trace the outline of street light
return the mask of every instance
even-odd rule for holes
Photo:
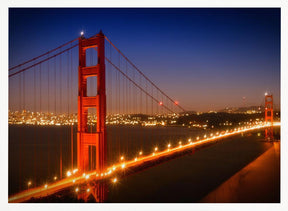
[[[28,190],[29,188],[32,183],[31,181],[28,181],[27,186],[28,186]]]

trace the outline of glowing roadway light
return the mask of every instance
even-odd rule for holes
[[[113,183],[116,183],[117,182],[117,178],[114,178],[113,181]]]
[[[171,144],[168,144],[168,148],[170,148]]]
[[[103,177],[103,173],[101,173],[101,177]]]
[[[79,169],[74,169],[73,172],[74,175],[78,170]]]
[[[54,180],[57,180],[57,177],[55,175]]]
[[[48,186],[46,183],[44,187],[46,190]]]
[[[84,177],[87,175],[84,173],[81,175]]]
[[[265,92],[265,96],[269,95],[267,94],[269,93]]]
[[[151,155],[154,156],[156,154],[154,153]]]
[[[204,138],[206,138],[207,137],[205,133]]]
[[[195,139],[199,140],[199,136]]]
[[[125,164],[122,164],[121,168],[122,167],[123,170],[125,168]]]
[[[133,160],[136,161],[137,161],[137,157]]]
[[[73,183],[75,183],[75,179],[73,179]]]
[[[67,178],[68,177],[72,175],[70,171],[67,171],[66,176],[67,174]]]
[[[155,147],[155,153],[158,149],[158,147]]]
[[[43,196],[49,192],[49,190],[53,191],[55,189],[53,188],[61,187],[65,187],[72,186],[71,182],[74,178],[66,178],[67,183],[66,184],[60,183],[63,181],[54,184],[50,186],[48,190],[48,185],[44,185],[45,189],[44,190],[43,186],[36,188],[32,190],[34,191],[27,190],[27,192],[20,193],[19,195],[15,197],[9,198],[9,202],[14,202],[23,200],[28,196],[34,196],[35,194],[39,194],[43,195]],[[215,140],[216,140],[222,137],[225,137],[230,136],[235,134],[239,134],[243,131],[234,131],[233,129],[229,129],[229,133],[228,134],[224,134],[222,133],[226,131],[221,132],[221,137],[216,135]],[[251,131],[260,128],[268,127],[266,126],[268,125],[263,122],[259,122],[259,124],[249,128],[250,129],[246,129],[246,131]],[[146,157],[140,158],[144,160],[148,159],[151,160],[155,158],[155,159],[162,156],[161,152],[156,156],[154,152],[153,154],[156,157],[152,157],[152,155]],[[210,142],[214,140],[215,139],[207,139],[203,140],[203,139],[193,143],[193,144],[198,145],[198,144]],[[176,151],[181,151],[182,149],[175,147],[174,149],[169,151],[169,150],[162,154],[164,155],[171,153],[175,150]],[[136,163],[132,164],[133,159],[126,165],[133,166],[138,165],[138,163]],[[79,174],[79,177],[75,178],[77,182],[79,178],[80,180],[79,182],[83,182],[84,181],[80,179],[81,176]],[[275,122],[274,125],[275,126],[281,125],[280,122]],[[186,145],[183,147],[186,148]],[[94,173],[96,174],[96,170]],[[98,172],[99,174],[102,172]],[[120,165],[122,164],[117,164]],[[102,174],[103,175],[104,171]]]
[[[117,170],[116,169],[115,165],[113,168],[113,171]]]
[[[120,161],[124,160],[124,156],[121,156],[120,160],[122,160]]]
[[[85,175],[87,176],[84,178],[89,179],[89,175]]]
[[[191,138],[189,138],[188,140],[189,144],[191,142]]]
[[[88,187],[87,192],[90,192],[90,189]]]
[[[142,155],[142,151],[141,152],[140,150],[139,155]]]
[[[28,181],[27,186],[28,184],[28,190],[31,184],[32,184],[31,181]]]
[[[79,190],[78,186],[75,190],[75,192],[78,192]]]

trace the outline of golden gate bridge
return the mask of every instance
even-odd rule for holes
[[[77,194],[78,198],[86,201],[91,194],[97,202],[104,202],[107,194],[108,183],[117,183],[122,177],[130,175],[125,169],[135,172],[148,168],[162,161],[190,150],[198,149],[218,142],[227,137],[264,128],[267,140],[273,140],[273,127],[281,124],[273,121],[273,95],[265,93],[265,122],[252,122],[236,127],[218,131],[212,131],[208,134],[198,134],[194,137],[181,137],[181,141],[169,137],[169,140],[156,140],[161,135],[170,136],[163,130],[155,130],[152,135],[144,131],[137,134],[137,140],[131,140],[131,134],[119,127],[115,137],[109,139],[109,126],[114,125],[137,126],[141,128],[152,126],[171,126],[181,111],[185,116],[185,110],[178,102],[170,97],[154,83],[137,67],[101,32],[89,38],[85,38],[83,33],[79,37],[41,55],[10,68],[9,73],[9,111],[20,111],[14,113],[15,118],[10,120],[15,124],[46,126],[67,126],[65,134],[47,134],[48,140],[59,139],[59,151],[55,151],[47,146],[46,165],[41,161],[37,164],[37,146],[41,140],[41,135],[33,138],[33,149],[29,155],[34,162],[28,164],[24,162],[27,156],[19,151],[18,157],[19,173],[18,177],[19,185],[19,192],[9,195],[9,202],[24,202],[34,198],[39,198],[54,194],[62,190],[72,187]],[[23,189],[23,179],[29,174],[36,176],[39,168],[46,168],[48,175],[56,162],[58,172],[52,182],[41,185],[33,184],[30,179]],[[23,145],[29,136],[23,128],[19,140]],[[125,136],[124,141],[119,140],[119,136]]]

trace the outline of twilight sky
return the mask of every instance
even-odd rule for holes
[[[280,9],[128,9],[93,9],[9,9],[9,66],[11,67],[41,54],[79,36],[80,31],[84,30],[86,37],[96,34],[101,29],[108,38],[153,81],[170,96],[180,102],[182,106],[188,110],[204,111],[221,109],[227,107],[243,106],[243,97],[246,97],[246,105],[259,105],[264,103],[264,95],[266,91],[273,93],[275,105],[278,109],[280,102]]]

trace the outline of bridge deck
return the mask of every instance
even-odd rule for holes
[[[221,133],[217,136],[210,137],[196,142],[192,142],[185,144],[181,145],[177,147],[158,152],[145,156],[143,156],[134,160],[128,161],[121,163],[116,164],[108,168],[106,172],[102,172],[102,173],[94,171],[87,173],[83,175],[79,173],[66,178],[54,183],[48,184],[46,188],[44,186],[31,189],[22,192],[14,195],[10,197],[8,201],[11,203],[16,202],[23,202],[28,200],[32,198],[44,197],[55,193],[76,184],[80,184],[92,181],[98,181],[106,179],[113,179],[117,173],[122,173],[123,169],[136,167],[147,164],[147,162],[156,161],[157,159],[187,150],[188,150],[202,146],[218,141],[223,138],[239,134],[245,132],[247,132],[267,127],[267,125],[258,125],[251,127],[242,129],[238,129],[232,132],[225,132]],[[274,126],[279,126],[281,123],[275,123]]]

